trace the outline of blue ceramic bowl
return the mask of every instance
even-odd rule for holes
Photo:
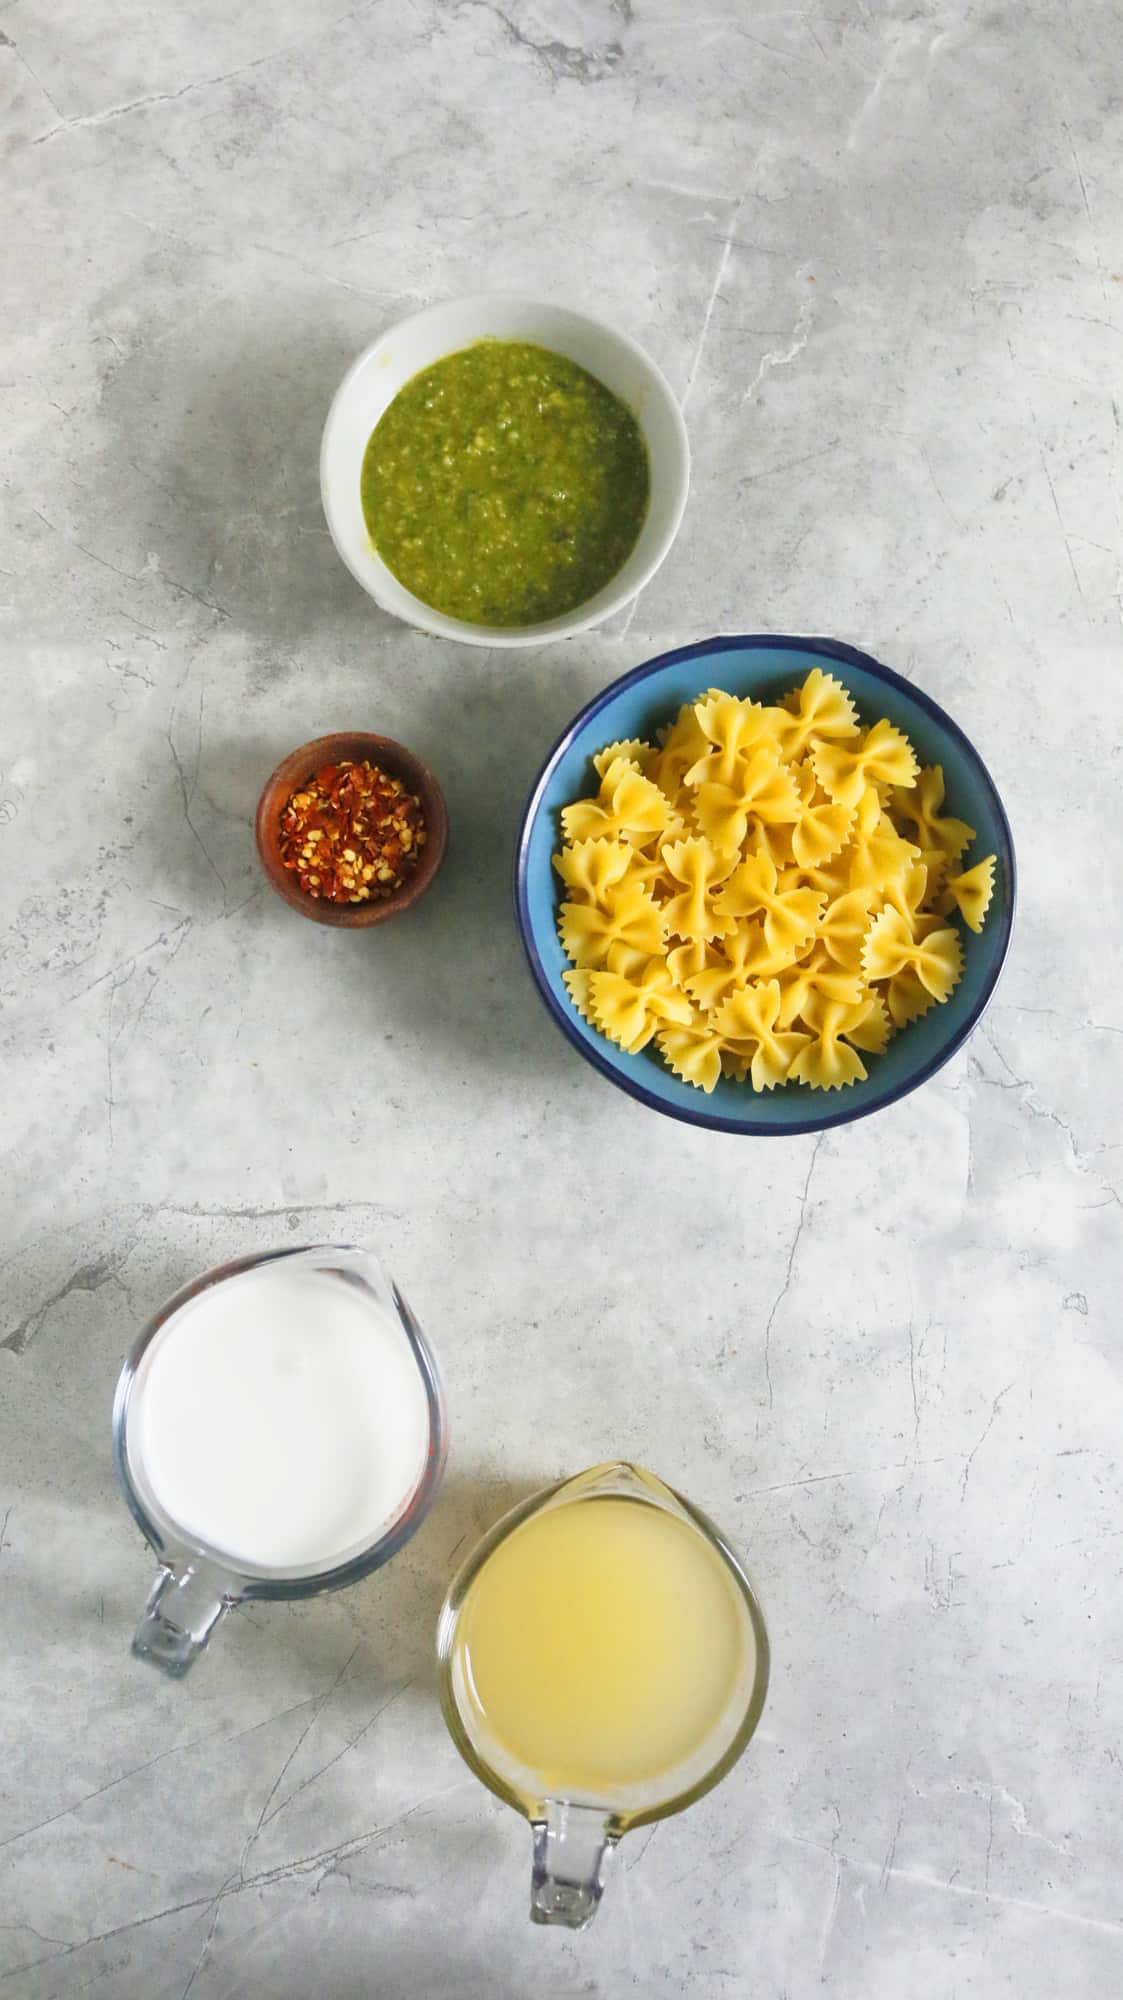
[[[891,1104],[932,1076],[964,1042],[984,1012],[999,977],[1011,935],[1015,901],[1015,863],[1010,826],[991,777],[962,730],[931,698],[867,655],[833,640],[753,636],[712,639],[662,655],[620,678],[583,708],[553,748],[531,792],[518,841],[515,871],[516,915],[534,979],[550,1012],[571,1042],[603,1075],[651,1108],[710,1129],[754,1135],[811,1133],[847,1123]],[[952,996],[892,1039],[884,1055],[867,1057],[868,1077],[835,1093],[792,1084],[766,1094],[724,1077],[710,1096],[679,1080],[653,1049],[629,1056],[596,1032],[576,1011],[561,980],[567,964],[555,927],[564,890],[550,862],[560,843],[560,808],[597,788],[591,757],[611,741],[651,737],[711,686],[769,703],[797,684],[818,664],[844,682],[867,724],[885,715],[907,733],[923,763],[943,766],[948,811],[975,826],[978,836],[960,863],[965,868],[992,851],[997,857],[995,890],[981,935],[964,930],[964,974]]]

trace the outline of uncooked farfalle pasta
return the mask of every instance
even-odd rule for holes
[[[684,708],[656,745],[637,740],[609,744],[593,759],[600,790],[562,809],[563,846],[553,861],[567,892],[558,917],[561,942],[572,967],[563,976],[573,1003],[595,1029],[630,1054],[653,1045],[679,1078],[709,1093],[724,1072],[762,1092],[793,1081],[831,1090],[867,1077],[863,1056],[880,1054],[892,1035],[950,997],[962,974],[963,947],[955,916],[979,932],[993,893],[995,856],[959,872],[975,830],[946,812],[941,767],[921,768],[907,737],[885,718],[864,729],[845,687],[816,668],[775,707],[712,690]]]

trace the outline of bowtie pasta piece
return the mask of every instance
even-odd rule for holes
[[[778,710],[769,712],[783,718],[777,725],[777,734],[783,754],[792,760],[798,759],[813,742],[847,741],[861,733],[855,706],[841,683],[820,669],[813,669],[800,689],[794,692]]]
[[[635,978],[641,973],[650,956],[650,939],[641,932],[638,944],[617,937],[607,945],[602,969],[629,978]]]
[[[750,830],[745,843],[745,854],[766,854],[780,872],[794,867],[792,848],[793,826],[789,824],[773,823],[758,823]]]
[[[928,870],[922,862],[916,862],[909,866],[885,888],[884,898],[885,904],[891,904],[901,912],[915,934],[919,934],[924,919],[921,915],[928,891]]]
[[[857,806],[851,840],[849,882],[852,889],[866,889],[883,895],[919,859],[919,849],[904,839],[884,812],[877,789],[869,787]]]
[[[871,922],[870,906],[871,898],[868,889],[851,890],[831,900],[823,911],[817,929],[817,938],[840,967],[855,973],[861,970],[863,945]]]
[[[562,826],[567,841],[574,843],[587,839],[613,839],[621,836],[641,844],[666,831],[672,816],[668,801],[658,787],[626,759],[617,756],[609,765],[603,775],[599,794],[596,799],[580,801],[562,809]]]
[[[593,759],[600,791],[562,810],[564,844],[553,862],[568,895],[559,912],[559,936],[572,966],[562,975],[571,1001],[590,1026],[632,1056],[650,1048],[682,1079],[709,1092],[724,1074],[761,1091],[793,1083],[834,1090],[866,1077],[862,1055],[880,1055],[891,1036],[949,997],[963,971],[962,937],[946,919],[957,912],[972,931],[981,929],[994,891],[994,856],[952,876],[974,831],[945,812],[941,768],[919,770],[908,740],[884,718],[864,732],[843,684],[817,669],[778,705],[767,707],[714,690],[683,706],[656,746],[636,738],[609,744]]]
[[[745,988],[759,972],[769,957],[764,941],[762,925],[741,924],[728,934],[711,954],[712,962],[695,968],[683,982],[698,1008],[704,1011],[713,1011],[736,990]]]
[[[663,846],[663,860],[679,888],[662,907],[668,930],[684,940],[712,940],[724,934],[729,925],[712,892],[725,881],[736,861],[736,856],[718,856],[708,840],[697,836]]]
[[[844,1038],[848,1029],[856,1025],[854,1015],[861,1010],[837,1001],[824,1000],[816,1006],[813,1002],[808,1024],[813,1031],[808,1043],[792,1063],[790,1074],[793,1080],[805,1082],[815,1087],[831,1090],[866,1078],[868,1073],[856,1049]]]
[[[778,955],[796,950],[812,936],[824,901],[823,893],[803,888],[780,889],[776,867],[767,855],[748,855],[717,895],[716,908],[726,920],[763,913],[765,940],[770,951]]]
[[[849,848],[845,846],[830,861],[816,867],[793,867],[785,872],[783,879],[783,887],[808,887],[820,892],[829,900],[834,900],[849,890]]]
[[[751,1072],[752,1060],[756,1052],[756,1044],[751,1041],[742,1042],[724,1039],[721,1048],[721,1064],[722,1072],[742,1084],[751,1081]]]
[[[609,893],[604,906],[567,902],[562,905],[559,918],[559,932],[565,953],[576,965],[597,969],[606,968],[610,947],[617,943],[650,956],[663,948],[666,924],[657,904],[638,886],[624,881]]]
[[[942,767],[934,766],[922,769],[914,789],[894,789],[893,800],[898,817],[913,825],[922,860],[929,869],[929,889],[935,889],[937,877],[948,867],[956,865],[975,835],[975,830],[959,818],[941,815],[940,808],[944,802],[945,791]]]
[[[567,887],[571,899],[602,903],[607,895],[628,873],[634,862],[634,850],[623,841],[604,839],[586,839],[572,844],[553,857],[553,866]]]
[[[630,883],[638,884],[659,902],[672,892],[674,885],[664,860],[661,846],[657,845],[650,850],[638,847],[629,848],[631,858],[626,879]],[[682,831],[681,824],[673,822],[676,838]]]
[[[591,1020],[608,1038],[630,1053],[640,1052],[663,1024],[689,1025],[695,1014],[688,999],[675,989],[664,959],[652,958],[636,979],[608,971],[595,971],[588,976],[587,1002]]]
[[[874,782],[906,788],[915,783],[918,769],[917,759],[906,737],[884,717],[873,725],[859,745],[851,750],[826,742],[817,742],[810,753],[818,781],[834,802],[850,808],[856,807],[868,786]]]
[[[707,745],[707,751],[685,774],[687,783],[698,786],[710,782],[731,786],[738,782],[740,772],[752,752],[763,744],[772,747],[770,730],[763,707],[753,702],[718,693],[694,705],[694,713]]]
[[[713,1090],[721,1074],[722,1038],[706,1017],[698,1017],[689,1025],[669,1027],[658,1031],[657,1045],[669,1067],[684,1081],[694,1084],[708,1094]]]
[[[667,956],[667,965],[675,984],[686,990],[691,979],[705,970],[720,963],[719,947],[704,940],[691,940],[669,949]]]
[[[562,975],[563,982],[576,1009],[592,1026],[596,1025],[590,1010],[588,987],[591,974],[587,969],[575,968],[567,968]]]
[[[981,932],[985,916],[993,895],[996,857],[991,854],[965,872],[950,880],[940,906],[942,914],[949,914],[953,908],[957,908],[970,929],[976,933]]]
[[[709,752],[710,744],[697,719],[695,704],[685,704],[666,734],[648,769],[648,774],[658,785],[670,802],[678,808],[687,791],[685,772]]]
[[[748,1069],[756,1090],[770,1090],[786,1080],[795,1060],[811,1039],[808,1034],[780,1030],[777,1025],[782,1003],[780,985],[774,978],[733,994],[714,1017],[714,1025],[726,1040],[735,1044],[738,1054],[743,1054],[745,1044],[753,1046]]]
[[[882,1053],[893,1031],[885,1002],[879,993],[868,989],[858,1000],[847,1004],[847,1021],[841,1032],[853,1046],[867,1053]]]
[[[916,938],[908,921],[897,908],[889,906],[874,920],[864,945],[863,966],[868,980],[891,979],[910,967],[935,1000],[942,1002],[948,999],[962,972],[962,947],[958,933],[950,928],[936,929],[923,939]]]
[[[818,867],[834,858],[846,844],[853,820],[853,809],[832,802],[819,790],[813,766],[809,762],[797,768],[796,780],[800,803],[800,816],[791,833],[792,860],[802,868]]]
[[[860,1001],[866,989],[864,981],[859,974],[841,970],[816,948],[806,963],[794,965],[779,975],[781,994],[780,1025],[787,1029],[806,1014],[809,1002],[814,995],[852,1005]]]
[[[886,987],[886,1004],[894,1027],[899,1030],[908,1026],[928,1012],[936,1003],[935,998],[919,978],[914,968],[909,966],[889,980]]]
[[[633,764],[646,775],[655,755],[654,747],[639,739],[630,739],[609,744],[593,757],[593,765],[599,777],[603,779],[613,762],[622,761]]]
[[[800,805],[795,782],[789,770],[781,764],[771,746],[765,745],[755,750],[731,785],[715,779],[698,783],[693,803],[700,827],[721,853],[739,852],[748,833],[750,819],[754,817],[761,828],[795,821],[799,817]]]

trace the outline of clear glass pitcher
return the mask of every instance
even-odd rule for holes
[[[449,1730],[465,1760],[487,1786],[530,1821],[534,1839],[530,1918],[535,1922],[583,1929],[597,1911],[609,1859],[624,1833],[687,1808],[722,1778],[747,1746],[762,1712],[769,1675],[769,1645],[761,1611],[743,1565],[715,1525],[696,1507],[640,1467],[620,1462],[601,1465],[533,1496],[499,1521],[455,1576],[441,1611],[437,1638],[442,1706]]]
[[[132,1652],[176,1678],[186,1674],[226,1612],[241,1601],[302,1598],[352,1584],[387,1562],[415,1532],[432,1504],[441,1480],[449,1442],[444,1399],[434,1356],[401,1293],[370,1252],[354,1247],[304,1246],[240,1258],[208,1272],[175,1294],[144,1328],[122,1368],[114,1400],[112,1430],[115,1465],[127,1504],[161,1564],[133,1644]],[[223,1550],[221,1532],[208,1539],[184,1527],[159,1498],[140,1443],[144,1399],[153,1363],[174,1322],[177,1340],[191,1329],[179,1316],[215,1303],[214,1288],[236,1286],[252,1273],[287,1279],[291,1272],[303,1286],[311,1275],[317,1288],[312,1296],[348,1315],[348,1327],[366,1327],[378,1338],[398,1385],[409,1383],[417,1456],[407,1489],[359,1545],[333,1550],[329,1561],[303,1561],[279,1570],[275,1564],[248,1562]],[[216,1429],[233,1463],[237,1457],[237,1438],[230,1436],[232,1413],[227,1407],[224,1426],[216,1398]],[[223,1306],[239,1312],[244,1294],[224,1291]],[[293,1460],[293,1485],[298,1509],[300,1465]]]

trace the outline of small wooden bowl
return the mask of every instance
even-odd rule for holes
[[[292,907],[311,920],[338,928],[365,928],[385,921],[414,905],[433,880],[445,854],[448,830],[447,811],[441,788],[432,773],[413,753],[396,741],[368,732],[341,732],[321,737],[295,750],[283,760],[266,783],[257,808],[254,834],[262,867],[272,887]],[[355,904],[339,904],[309,894],[301,888],[294,873],[283,866],[280,849],[280,817],[290,798],[319,768],[348,759],[359,763],[365,759],[404,781],[421,800],[427,837],[421,860],[392,897]]]

